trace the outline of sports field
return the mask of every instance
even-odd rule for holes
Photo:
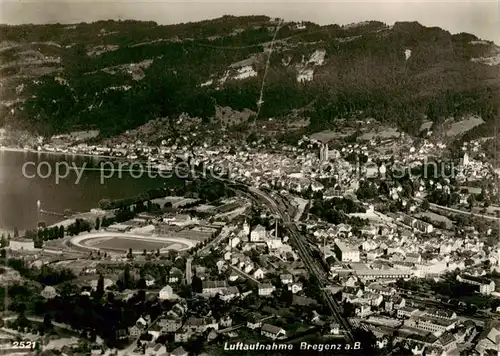
[[[124,233],[104,233],[100,232],[76,236],[71,239],[70,243],[77,247],[92,250],[104,250],[120,252],[126,252],[132,249],[134,253],[141,253],[145,250],[150,251],[155,251],[159,249],[162,253],[168,250],[175,250],[179,251],[188,249],[194,246],[196,242],[184,238],[166,237],[156,237]]]
[[[140,239],[120,237],[111,238],[105,239],[96,243],[92,243],[90,246],[105,250],[108,249],[116,250],[127,251],[131,249],[135,251],[141,250],[142,252],[145,248],[147,251],[167,248],[175,243],[174,242],[168,241],[163,242],[159,241],[155,241],[144,239]],[[85,240],[82,245],[86,245]]]

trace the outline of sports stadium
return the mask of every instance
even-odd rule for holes
[[[199,242],[179,237],[172,237],[150,236],[135,234],[115,232],[96,232],[96,233],[74,236],[68,241],[71,246],[80,250],[96,250],[113,252],[118,253],[126,253],[131,249],[134,254],[142,254],[144,250],[149,251],[155,251],[160,250],[160,253],[164,253],[170,250],[182,251],[187,250],[195,246]]]

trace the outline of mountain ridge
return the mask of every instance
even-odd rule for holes
[[[495,62],[500,56],[500,50],[493,42],[481,40],[475,35],[463,33],[453,35],[439,27],[426,27],[416,22],[396,22],[392,27],[376,20],[354,25],[319,25],[309,22],[283,22],[271,47],[278,20],[263,16],[225,17],[194,23],[160,26],[153,22],[128,21],[101,21],[89,24],[53,25],[0,25],[0,50],[2,81],[1,125],[22,127],[47,134],[81,128],[97,128],[107,137],[141,125],[150,120],[163,117],[177,118],[181,114],[208,119],[215,117],[216,107],[227,107],[241,111],[247,109],[258,113],[261,86],[264,81],[259,119],[285,118],[298,110],[310,120],[311,130],[326,128],[336,118],[363,115],[392,122],[408,131],[426,116],[434,121],[450,115],[479,114],[487,121],[497,116],[500,66]]]

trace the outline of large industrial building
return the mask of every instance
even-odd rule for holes
[[[360,262],[360,253],[359,249],[347,246],[341,242],[336,242],[335,245],[335,253],[338,259],[342,262]]]

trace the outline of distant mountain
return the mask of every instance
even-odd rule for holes
[[[368,116],[394,123],[410,132],[418,129],[425,118],[437,121],[449,116],[472,113],[481,115],[485,121],[493,120],[498,111],[500,60],[500,48],[471,34],[452,35],[443,29],[425,27],[415,22],[401,22],[391,26],[375,21],[346,26],[284,22],[263,16],[241,17],[225,16],[211,21],[164,26],[151,22],[125,21],[102,21],[89,24],[0,26],[1,87],[2,93],[0,124],[21,127],[47,134],[85,128],[98,128],[104,136],[111,136],[158,118],[177,118],[184,113],[211,123],[221,107],[248,112],[256,119],[306,119],[312,131],[326,128],[336,118]]]

